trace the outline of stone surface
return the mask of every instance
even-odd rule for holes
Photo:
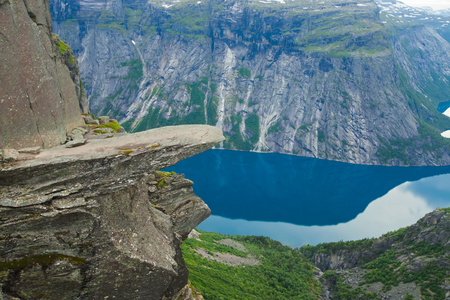
[[[98,119],[100,124],[105,124],[109,122],[110,122],[110,117],[108,116],[102,116],[98,117]]]
[[[439,145],[442,141],[436,133],[450,128],[450,119],[445,119],[435,109],[438,102],[450,99],[450,45],[431,29],[406,22],[398,28],[383,22],[379,9],[373,1],[356,1],[344,0],[322,1],[299,0],[289,1],[208,1],[135,1],[131,4],[123,1],[71,1],[51,0],[55,31],[71,42],[80,61],[80,69],[87,83],[87,90],[94,113],[111,115],[135,130],[180,123],[210,124],[222,128],[227,137],[221,147],[234,149],[278,152],[364,164],[411,165],[429,165],[450,164],[449,144]]]
[[[367,263],[373,261],[388,251],[393,251],[395,260],[401,262],[401,267],[406,269],[405,273],[411,272],[409,276],[415,276],[423,270],[448,270],[450,265],[450,254],[448,250],[450,246],[450,209],[446,209],[437,209],[423,217],[417,223],[399,230],[393,233],[389,233],[376,239],[361,241],[355,241],[353,245],[342,243],[329,243],[320,251],[305,252],[309,259],[323,271],[334,270],[343,277],[345,283],[350,285],[354,288],[362,287],[369,292],[376,292],[383,299],[403,299],[408,293],[414,296],[414,299],[421,299],[428,289],[427,285],[429,279],[425,280],[425,275],[421,275],[423,279],[411,282],[402,282],[402,272],[397,268],[392,271],[399,280],[399,284],[384,290],[382,282],[376,282],[369,284],[365,283],[364,274],[372,271],[361,267]],[[450,287],[446,283],[450,278],[448,272],[443,278],[435,278],[430,281],[435,284],[442,279],[444,284],[439,284],[447,299],[450,295]],[[334,283],[324,282],[327,286]],[[387,267],[380,262],[379,266]]]
[[[5,295],[30,299],[113,299],[171,299],[176,296],[185,295],[187,299],[199,299],[189,295],[187,284],[188,272],[184,264],[179,246],[188,233],[210,214],[210,210],[202,200],[193,194],[192,183],[181,175],[156,171],[174,164],[180,160],[208,149],[223,140],[222,132],[217,128],[208,126],[177,126],[157,129],[104,140],[93,140],[84,145],[69,149],[62,146],[45,150],[30,159],[16,162],[0,170],[0,271],[0,284]]]
[[[86,144],[87,140],[83,138],[77,138],[71,141],[66,143],[65,146],[67,148],[71,148],[80,146]]]
[[[92,124],[97,125],[101,124],[99,122],[99,120],[94,119],[89,115],[87,116],[83,116],[83,118],[86,124]]]
[[[52,26],[48,1],[40,0],[9,0],[0,5],[0,78],[0,148],[21,148],[39,146],[48,148],[63,143],[66,138],[66,132],[82,123],[77,95],[67,67],[62,61],[52,35]]]
[[[18,151],[14,149],[0,149],[0,162],[12,162],[17,160],[19,156],[19,151]]]
[[[18,150],[20,154],[21,153],[36,154],[40,153],[41,149],[39,146],[37,146],[35,147],[23,148]]]
[[[88,130],[82,127],[76,127],[67,134],[67,138],[69,141],[72,140],[76,140],[83,139],[84,135],[85,134],[86,134]]]

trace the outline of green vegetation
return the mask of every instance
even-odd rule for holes
[[[243,67],[238,70],[239,75],[243,77],[248,78],[248,79],[251,78],[251,71],[247,68]]]
[[[257,115],[253,115],[254,117],[249,116],[250,120],[246,121],[247,132],[250,138],[245,140],[241,135],[240,131],[239,126],[242,122],[242,117],[239,115],[235,115],[231,116],[231,120],[232,127],[231,134],[225,134],[226,142],[225,140],[224,146],[228,148],[235,148],[240,150],[244,150],[248,151],[252,149],[254,144],[258,141],[259,137],[259,118]],[[256,132],[257,136],[253,134]]]
[[[377,239],[320,244],[316,246],[303,246],[300,250],[307,258],[312,259],[320,255],[325,257],[319,261],[326,261],[326,257],[335,255],[357,267],[341,271],[325,271],[323,278],[327,280],[333,292],[333,299],[379,299],[380,295],[369,293],[365,290],[373,283],[382,283],[382,294],[403,283],[413,283],[420,288],[423,299],[445,299],[445,293],[443,289],[445,281],[449,279],[448,268],[450,261],[448,247],[441,242],[447,242],[448,230],[448,215],[438,225],[420,221],[415,225],[390,232]],[[428,236],[440,237],[438,241],[426,242]],[[345,284],[348,277],[353,278],[353,287]],[[449,214],[450,208],[444,208],[439,210]],[[417,238],[420,233],[426,237]],[[405,294],[405,299],[413,297]],[[355,277],[356,273],[362,274]],[[355,283],[355,278],[359,278]]]
[[[253,115],[249,115],[245,120],[245,124],[247,132],[249,132],[250,141],[253,145],[257,143],[259,139],[259,129],[260,131],[259,124],[259,116],[255,114],[251,114]]]
[[[105,134],[109,132],[99,129],[95,129],[93,132],[97,134]]]
[[[170,172],[160,171],[155,172],[162,178],[157,182],[157,187],[160,189],[166,186],[168,185],[165,182],[166,179],[172,175],[177,174],[174,172]]]
[[[245,236],[233,236],[210,233],[200,231],[200,241],[193,239],[186,239],[182,245],[183,256],[190,272],[189,279],[200,290],[206,299],[313,299],[318,299],[321,292],[321,286],[314,278],[314,266],[306,260],[299,250],[284,246],[280,243],[265,237]],[[243,258],[250,257],[255,258],[259,261],[259,265],[247,265],[233,266],[215,261],[210,261],[195,251],[200,248],[205,249],[208,254],[221,253],[227,253]],[[248,251],[239,250],[217,242],[224,239],[231,239],[243,245]]]
[[[138,30],[142,16],[143,12],[141,9],[137,9],[125,8],[126,17],[126,21],[127,29],[130,30]]]
[[[340,8],[331,14],[335,15],[331,18],[329,13],[324,13],[313,18],[310,13],[310,30],[296,38],[296,44],[301,48],[307,51],[316,52],[324,52],[332,56],[338,57],[359,56],[367,56],[386,55],[391,53],[390,45],[384,28],[379,20],[362,17],[346,11]]]
[[[326,137],[325,136],[324,132],[320,130],[318,130],[318,142],[322,143],[325,142]]]
[[[388,250],[377,258],[361,267],[364,269],[368,269],[370,271],[364,275],[365,283],[383,282],[383,291],[386,291],[392,288],[392,286],[396,286],[400,283],[400,279],[394,271],[396,269],[401,265],[401,262],[396,259],[397,256],[394,250]]]
[[[277,120],[277,121],[271,124],[268,130],[268,135],[271,134],[273,134],[279,132],[280,130],[281,123],[280,120]]]
[[[71,51],[71,49],[69,45],[58,38],[56,42],[57,46],[59,52],[64,55],[65,54],[70,51]],[[55,34],[54,37],[55,39]]]
[[[121,150],[120,153],[125,155],[129,155],[135,151],[131,149],[126,149],[128,150]]]
[[[183,120],[183,123],[188,124],[206,124],[204,102],[205,98],[205,94],[201,89],[207,87],[208,82],[207,78],[202,78],[201,80],[192,84],[188,84],[186,85],[190,94],[190,100],[189,104],[195,109],[187,115]]]
[[[66,63],[73,64],[77,61],[77,60],[72,51],[72,50],[68,44],[61,40],[60,39],[57,34],[53,34],[53,39],[55,42],[57,49],[60,54],[64,59]],[[81,88],[83,88],[82,85]]]
[[[134,121],[134,119],[131,119],[127,121],[121,124],[121,125],[127,132],[131,132],[131,127]]]
[[[411,88],[408,77],[401,67],[397,65],[397,71],[399,75],[399,81],[398,86],[408,100],[408,104],[416,116],[416,119],[419,125],[417,129],[419,134],[416,136],[405,139],[393,139],[387,140],[379,137],[381,145],[376,154],[382,163],[387,163],[393,159],[398,160],[404,164],[414,164],[412,153],[419,151],[428,152],[436,152],[432,155],[437,156],[450,147],[450,140],[445,138],[440,135],[440,131],[442,131],[450,129],[450,119],[438,112],[435,106],[421,94]]]
[[[19,270],[30,267],[34,265],[38,264],[42,266],[47,267],[54,263],[58,261],[67,261],[75,265],[84,263],[86,259],[77,257],[69,256],[61,254],[47,254],[45,255],[40,255],[21,258],[20,260],[4,261],[0,261],[0,271],[4,271],[12,269],[15,270]]]
[[[312,258],[315,253],[321,253],[329,255],[336,252],[340,250],[353,251],[361,251],[368,248],[372,246],[377,239],[361,239],[363,240],[351,241],[343,241],[319,244],[315,246],[305,245],[299,250],[308,258]]]
[[[120,125],[116,120],[113,120],[107,123],[96,126],[96,128],[108,128],[113,129],[116,133],[120,130],[121,126]]]
[[[409,152],[414,152],[421,149],[425,152],[429,152],[436,151],[441,153],[450,147],[450,140],[443,137],[440,134],[434,127],[417,118],[419,125],[418,129],[419,135],[417,136],[406,139],[398,139],[386,140],[379,137],[379,139],[382,144],[380,148],[377,151],[376,155],[382,163],[387,163],[393,159],[397,159],[406,165],[415,164]]]
[[[206,108],[207,112],[207,124],[210,125],[215,125],[217,122],[217,114],[218,100],[216,96],[214,96],[217,89],[216,85],[212,84],[210,86],[210,95],[207,104]]]
[[[127,61],[120,64],[119,67],[120,68],[124,67],[128,67],[129,69],[128,73],[123,79],[131,81],[131,84],[130,89],[135,90],[137,90],[139,82],[138,81],[142,78],[143,74],[142,63],[140,59],[133,59],[128,61]]]
[[[173,111],[171,116],[167,119],[163,116],[160,107],[150,107],[147,115],[143,118],[142,118],[133,131],[136,132],[158,127],[173,125],[188,124],[206,124],[205,107],[205,102],[206,92],[209,87],[208,100],[206,107],[206,114],[208,118],[208,124],[215,125],[217,118],[216,112],[218,101],[214,95],[216,87],[212,83],[210,86],[208,80],[205,76],[198,81],[191,84],[187,83],[184,84],[190,96],[190,100],[184,104],[180,105],[179,109]],[[150,97],[165,97],[162,93],[162,87],[155,87],[152,91]],[[130,129],[135,120],[129,120],[121,125],[128,131],[132,130]]]
[[[196,39],[203,39],[207,37],[209,25],[209,18],[206,5],[183,3],[170,9],[170,17],[165,20],[161,27],[166,34],[170,34],[178,37],[183,36]]]
[[[333,299],[342,300],[367,299],[379,299],[378,293],[371,293],[364,291],[361,287],[353,288],[348,284],[345,284],[344,280],[342,275],[338,274],[335,271],[329,270],[324,273],[322,277],[328,281],[333,292]]]
[[[102,10],[101,14],[97,20],[98,23],[97,26],[102,29],[111,30],[121,34],[126,34],[126,28],[125,23],[112,12],[113,11],[107,10]]]

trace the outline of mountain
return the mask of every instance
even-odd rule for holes
[[[307,245],[294,249],[265,237],[224,235],[205,232],[192,232],[182,246],[183,254],[190,272],[190,279],[195,286],[199,287],[206,299],[370,299],[447,299],[450,295],[449,276],[448,271],[450,267],[449,245],[450,231],[450,209],[438,209],[425,216],[415,224],[384,235],[375,239],[320,244],[316,246]]]
[[[97,114],[108,114],[118,118],[125,128],[134,132],[164,125],[194,123],[215,125],[224,131],[227,140],[220,147],[234,149],[277,152],[363,164],[412,165],[441,165],[450,163],[449,142],[439,134],[450,128],[450,120],[436,110],[438,103],[450,99],[450,45],[431,28],[418,24],[405,24],[384,20],[377,5],[371,1],[336,0],[323,2],[301,0],[287,1],[226,1],[222,0],[194,1],[122,1],[104,0],[90,1],[68,0],[50,0],[54,30],[71,44],[80,62],[80,69],[92,109]]]
[[[426,215],[415,224],[384,235],[376,239],[321,244],[316,246],[305,246],[300,249],[309,259],[325,273],[321,276],[322,283],[329,288],[333,295],[340,295],[335,299],[447,299],[450,295],[450,288],[448,284],[450,263],[450,209],[438,209]]]
[[[450,9],[442,10],[436,10],[425,8],[412,7],[405,4],[401,1],[393,0],[376,0],[377,5],[381,8],[383,17],[394,20],[398,23],[415,23],[427,25],[434,28],[443,38],[450,42]]]

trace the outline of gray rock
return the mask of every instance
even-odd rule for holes
[[[446,209],[437,209],[425,216],[415,224],[397,231],[384,235],[379,238],[365,241],[356,241],[354,245],[342,243],[340,248],[339,243],[331,244],[323,244],[321,251],[314,252],[314,250],[306,254],[313,263],[323,271],[334,270],[343,277],[345,283],[350,285],[354,288],[360,287],[369,292],[376,292],[381,299],[403,299],[408,293],[414,296],[414,299],[420,299],[422,290],[426,290],[428,282],[424,281],[408,282],[400,282],[408,277],[403,272],[410,272],[414,276],[423,270],[447,269],[450,264],[450,258],[447,251],[432,250],[433,247],[447,249],[450,238],[450,211]],[[400,267],[392,271],[399,280],[399,284],[387,289],[380,281],[369,284],[363,284],[366,280],[364,274],[374,271],[362,267],[367,263],[372,262],[388,251],[392,252],[397,261],[401,263]],[[439,284],[445,294],[450,293],[450,287],[446,284]],[[419,256],[420,249],[426,249],[426,255]],[[429,281],[435,284],[443,278],[436,278]],[[331,280],[325,285],[336,285]],[[383,267],[376,267],[377,271],[381,271]],[[448,275],[444,276],[444,280],[448,280]]]
[[[80,146],[86,144],[87,140],[83,138],[80,138],[76,139],[66,143],[65,146],[67,148],[71,148]]]
[[[86,116],[83,115],[83,118],[86,124],[92,124],[97,125],[101,124],[99,122],[99,120],[93,119],[90,115]]]
[[[66,198],[53,200],[52,203],[53,207],[57,208],[58,209],[65,209],[82,206],[86,205],[86,203],[85,199],[80,197],[81,198]]]
[[[10,0],[0,5],[1,24],[0,29],[0,46],[1,50],[0,55],[0,109],[0,148],[13,148],[18,149],[30,147],[41,146],[46,148],[62,144],[66,139],[66,132],[77,126],[82,124],[81,113],[74,83],[71,78],[68,68],[62,61],[56,44],[53,39],[50,12],[48,1],[40,0],[33,1],[27,0]]]
[[[35,147],[23,148],[18,150],[19,153],[34,154],[39,154],[41,151],[41,147],[37,146]]]
[[[85,28],[79,24],[100,17],[99,10],[92,12],[93,7],[106,7],[103,1],[70,1],[52,0],[55,31],[70,40],[83,60],[79,70],[89,78],[88,92],[93,111],[114,113],[121,122],[130,120],[132,129],[145,125],[150,128],[182,121],[214,125],[222,129],[228,138],[220,147],[234,149],[277,152],[364,164],[411,165],[429,165],[450,164],[449,146],[437,146],[443,141],[428,135],[422,121],[432,125],[438,120],[450,128],[450,121],[443,118],[434,108],[450,91],[447,77],[450,72],[450,45],[433,30],[419,26],[404,27],[395,34],[386,36],[386,27],[380,19],[380,10],[373,1],[356,2],[343,0],[336,6],[334,2],[298,1],[283,5],[275,1],[262,5],[256,1],[217,1],[210,7],[207,0],[195,5],[195,14],[202,20],[194,29],[180,21],[186,14],[186,2],[175,3],[168,9],[159,2],[137,2],[135,8],[143,12],[138,24],[154,28],[144,34],[136,27],[121,27],[121,31],[99,26]],[[107,6],[118,20],[126,15],[124,5],[118,1]],[[360,22],[367,25],[363,32],[356,26]],[[141,75],[137,82],[133,75],[138,69]],[[331,24],[328,29],[322,28],[324,22]],[[350,14],[355,22],[346,22]],[[74,19],[80,22],[65,22]]]
[[[10,162],[15,161],[18,159],[19,155],[19,151],[18,151],[14,149],[0,149],[0,161],[6,162]]]
[[[62,146],[42,151],[35,159],[17,162],[0,170],[0,261],[21,262],[4,269],[0,282],[4,292],[22,298],[42,298],[44,294],[46,299],[163,299],[174,299],[185,294],[187,299],[201,299],[188,297],[188,273],[181,255],[180,244],[187,234],[210,214],[210,210],[204,202],[192,193],[192,182],[177,174],[170,174],[170,183],[158,189],[156,178],[162,178],[156,171],[174,164],[183,159],[208,149],[223,140],[223,135],[217,127],[188,125],[162,128],[103,140],[93,140],[83,146],[68,149]],[[161,146],[152,148],[157,142]],[[148,189],[156,190],[152,195]]]
[[[72,131],[67,134],[67,139],[70,141],[74,140],[78,140],[83,139],[84,134],[86,134],[87,130],[86,128],[82,127],[77,127],[72,130]]]
[[[108,116],[102,116],[98,117],[98,119],[100,124],[105,124],[109,122],[110,122],[110,117]]]

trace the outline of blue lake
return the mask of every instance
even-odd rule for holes
[[[203,230],[227,234],[258,235],[268,236],[283,243],[296,247],[305,244],[376,237],[387,232],[412,224],[429,212],[438,207],[450,207],[450,166],[442,167],[390,167],[358,165],[272,153],[259,153],[225,150],[210,150],[180,162],[167,170],[185,174],[188,179],[194,181],[194,192],[208,204],[213,214],[198,227]]]

